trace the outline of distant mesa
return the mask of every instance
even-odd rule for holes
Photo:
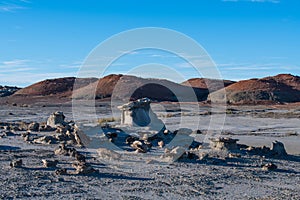
[[[207,89],[195,88],[194,92],[192,88],[172,82],[167,80],[161,79],[149,79],[126,75],[108,75],[98,81],[87,86],[79,89],[74,92],[73,97],[76,98],[90,98],[92,97],[87,95],[93,95],[93,93],[86,91],[92,91],[93,88],[96,88],[95,99],[111,98],[118,99],[122,100],[130,97],[130,100],[136,100],[145,97],[147,97],[153,100],[162,101],[176,101],[181,98],[185,101],[202,101],[206,99],[208,95]],[[196,98],[193,99],[191,98],[191,94]]]
[[[73,98],[80,99],[85,98],[83,99],[88,99],[92,98],[101,99],[110,98],[115,87],[118,82],[123,75],[119,74],[112,74],[99,79],[96,79],[94,82],[82,87],[76,87],[79,88],[75,90],[73,94]],[[94,91],[96,88],[96,90],[93,94],[93,89]]]
[[[280,75],[267,77],[259,79],[253,79],[240,81],[236,83],[230,85],[225,88],[226,92],[226,98],[228,103],[235,104],[253,104],[276,103],[291,103],[300,101],[300,77],[289,74],[278,74]],[[213,99],[218,101],[225,98],[221,92],[217,91],[209,94],[209,99]]]
[[[196,78],[190,79],[180,84],[163,79],[158,79],[144,78],[133,76],[118,74],[112,74],[99,79],[95,78],[80,78],[70,77],[53,79],[49,79],[42,81],[21,89],[16,87],[0,86],[0,92],[1,102],[9,102],[30,103],[42,101],[46,103],[50,101],[56,102],[57,98],[61,102],[71,101],[72,98],[81,99],[91,99],[110,100],[110,98],[124,100],[135,100],[146,97],[158,101],[204,101],[209,100],[220,101],[225,99],[224,92],[220,92],[225,88],[226,98],[227,103],[234,104],[266,104],[283,103],[300,102],[300,77],[289,74],[280,74],[276,76],[272,76],[259,79],[252,79],[236,82],[228,80],[220,80],[200,78]]]
[[[65,77],[67,78],[48,79],[34,84],[24,88],[16,92],[13,96],[51,96],[68,97],[72,94],[73,88],[74,83],[76,79],[75,77]],[[97,81],[97,78],[81,78],[83,79],[78,79],[82,87],[87,85],[93,82]]]
[[[213,92],[221,89],[224,87],[226,87],[234,83],[236,83],[235,81],[227,80],[210,79],[206,78],[192,78],[182,83],[182,85],[194,87],[194,88],[209,89],[210,92]]]
[[[52,79],[48,79],[34,84],[19,90],[8,98],[6,101],[13,102],[17,102],[26,101],[26,103],[31,103],[31,100],[36,101],[42,101],[46,102],[47,100],[52,101],[55,99],[59,99],[61,101],[69,101],[73,98],[78,99],[89,99],[94,98],[103,100],[113,98],[122,100],[125,99],[135,100],[140,98],[147,97],[153,100],[162,101],[176,101],[180,100],[187,101],[203,101],[207,99],[208,93],[208,89],[197,88],[193,88],[162,79],[150,79],[133,76],[117,74],[112,74],[99,79],[95,78],[79,78],[71,77]]]

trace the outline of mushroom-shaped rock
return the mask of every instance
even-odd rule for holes
[[[130,102],[118,107],[121,111],[122,112],[121,117],[121,125],[124,126],[124,125],[130,127],[147,127],[153,130],[160,131],[160,130],[164,130],[165,126],[162,120],[160,120],[157,116],[152,110],[150,105],[151,101],[149,98],[143,98],[132,102]]]

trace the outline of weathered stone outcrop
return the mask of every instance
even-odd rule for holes
[[[238,149],[237,144],[238,139],[226,138],[221,137],[219,138],[211,138],[210,141],[210,147],[214,150],[221,150],[230,151],[234,151]]]
[[[208,98],[210,100],[216,101],[216,102],[225,100],[229,103],[236,104],[251,104],[282,103],[299,102],[300,96],[300,77],[287,74],[278,74],[280,75],[257,79],[243,80],[236,83],[230,85],[226,87],[225,92],[221,90],[211,93]]]
[[[144,99],[139,99],[135,101],[131,102],[128,103],[118,107],[122,112],[121,117],[121,125],[137,127],[148,127],[151,129],[158,131],[166,129],[164,124],[156,115],[152,110],[150,106],[151,100],[148,98],[142,98]]]
[[[84,162],[74,162],[72,165],[76,170],[75,174],[82,175],[87,175],[91,174],[96,173],[99,171],[95,169],[89,164]]]
[[[286,151],[283,143],[278,141],[274,141],[273,143],[272,141],[272,145],[271,150],[275,157],[276,156],[282,157],[287,156],[287,152]]]
[[[39,123],[35,122],[33,122],[28,125],[28,130],[33,131],[39,131],[39,125],[40,127]]]
[[[47,121],[47,125],[51,127],[56,127],[60,125],[64,125],[62,126],[66,125],[66,122],[63,120],[65,120],[65,116],[64,116],[63,112],[57,111],[58,112],[53,112],[55,113],[51,114]]]

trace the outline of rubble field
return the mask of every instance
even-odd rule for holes
[[[300,135],[300,126],[297,108],[273,108],[261,106],[228,107],[223,113],[213,112],[210,107],[201,105],[199,110],[195,104],[185,104],[180,108],[176,103],[151,103],[146,99],[136,103],[130,103],[119,107],[121,119],[111,115],[109,102],[101,102],[96,107],[99,121],[85,121],[85,119],[73,119],[71,105],[19,106],[1,105],[0,122],[0,164],[1,168],[0,179],[0,199],[154,199],[300,199]],[[210,135],[209,123],[212,118],[226,114],[223,129],[219,135]],[[147,119],[151,125],[144,124]],[[135,127],[135,123],[143,125]]]

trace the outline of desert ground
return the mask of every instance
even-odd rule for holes
[[[76,145],[72,146],[82,155],[86,158],[86,161],[95,173],[77,173],[74,166],[75,158],[71,156],[53,154],[59,143],[47,144],[41,144],[25,141],[22,136],[27,131],[19,130],[9,130],[8,126],[22,122],[30,123],[35,122],[39,123],[46,122],[49,116],[56,111],[63,112],[68,122],[73,119],[71,102],[58,105],[53,104],[43,105],[36,104],[30,105],[1,105],[0,120],[1,129],[0,148],[0,164],[1,168],[0,179],[0,199],[7,199],[300,199],[300,109],[299,105],[285,106],[231,106],[226,109],[226,116],[221,137],[229,137],[235,139],[239,139],[238,144],[250,147],[271,147],[272,142],[276,140],[283,143],[288,155],[281,157],[265,156],[253,153],[245,149],[232,153],[225,151],[209,151],[203,159],[200,155],[206,152],[205,148],[199,150],[197,159],[191,156],[182,157],[174,162],[168,163],[158,161],[164,149],[154,145],[148,153],[137,153],[133,151],[121,151],[117,154],[122,156],[117,159],[110,159],[99,156],[97,150]],[[179,109],[177,103],[156,103],[151,105],[152,109],[165,124],[167,129],[173,132],[179,128],[179,124],[187,128],[200,130],[194,135],[196,141],[206,146],[203,142],[208,136],[209,123],[212,117],[225,114],[211,112],[211,107],[207,105],[200,105],[200,110],[195,109],[196,104],[185,104]],[[98,102],[96,108],[99,119],[111,117],[109,102]],[[30,137],[34,139],[44,136],[57,134],[57,130],[41,131],[30,131]],[[43,167],[42,159],[58,160],[57,167]],[[262,166],[271,162],[278,167],[273,170],[264,170]],[[10,162],[22,159],[22,167],[11,167]],[[88,126],[95,126],[97,122],[83,122]],[[59,169],[66,169],[67,173],[58,173]],[[109,123],[113,125],[118,123],[118,118]]]

